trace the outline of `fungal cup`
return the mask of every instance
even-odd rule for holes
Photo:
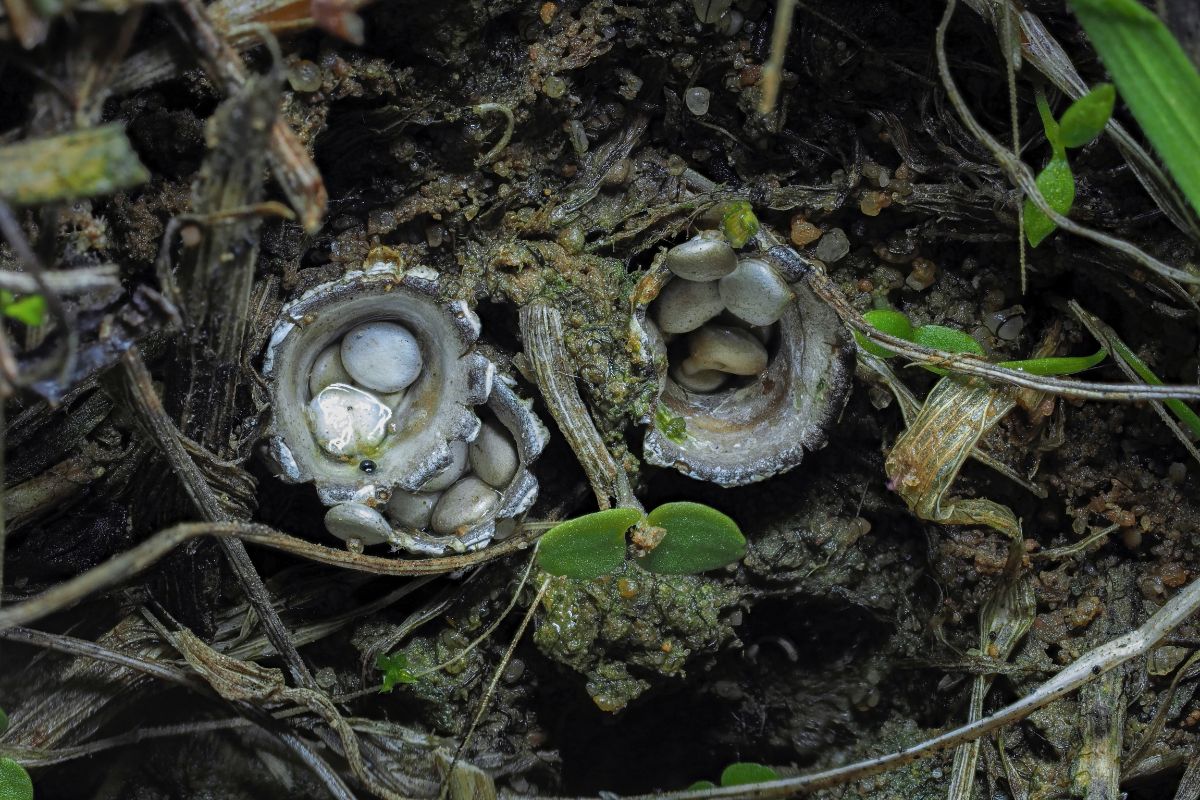
[[[636,288],[631,340],[644,358],[652,360],[660,383],[659,408],[644,437],[644,456],[649,463],[674,468],[687,475],[724,486],[739,486],[767,478],[800,464],[805,452],[825,446],[827,432],[844,406],[852,380],[854,342],[836,315],[777,256],[778,241],[764,231],[739,253],[710,231],[668,249]]]
[[[330,508],[325,517],[326,529],[355,548],[385,542],[417,554],[436,555],[482,548],[496,535],[497,523],[509,521],[527,509],[536,497],[537,483],[528,468],[546,443],[546,430],[507,379],[497,376],[494,365],[474,348],[480,333],[480,321],[463,301],[440,299],[436,272],[420,267],[402,271],[391,258],[378,258],[341,279],[315,287],[284,307],[270,338],[263,369],[271,394],[272,414],[264,450],[272,471],[285,482],[313,484],[321,501]],[[475,460],[492,483],[472,474],[468,448],[483,432],[480,411],[489,419],[488,445]]]

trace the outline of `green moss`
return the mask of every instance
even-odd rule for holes
[[[681,676],[691,655],[714,651],[735,637],[727,618],[740,596],[735,586],[704,576],[654,576],[627,562],[611,576],[590,582],[553,578],[543,601],[541,623],[534,634],[534,642],[548,656],[584,674],[589,693],[600,707],[614,712],[651,686],[642,675]]]

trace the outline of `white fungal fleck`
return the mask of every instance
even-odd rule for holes
[[[747,258],[740,261],[737,268],[719,281],[719,292],[726,309],[743,320],[757,326],[769,325],[779,320],[795,296],[786,282],[765,260],[754,258]]]
[[[388,423],[392,416],[392,410],[373,395],[355,387],[344,384],[336,383],[321,391],[309,404],[308,415],[313,435],[320,447],[331,455],[343,457],[364,453],[378,447],[382,443],[388,432]]]
[[[500,496],[494,489],[476,476],[468,476],[455,484],[441,496],[433,511],[432,526],[436,533],[444,535],[459,533],[482,521],[492,514],[498,505]]]
[[[341,343],[341,355],[343,366],[358,384],[368,389],[385,394],[397,392],[406,388],[419,376],[422,366],[422,356],[418,342],[411,332],[402,326],[391,322],[371,322],[356,327],[346,334]]]
[[[414,529],[424,529],[429,527],[434,507],[441,496],[437,493],[411,493],[400,491],[395,491],[386,506],[386,514],[395,524]]]
[[[738,265],[736,253],[728,243],[722,240],[703,236],[697,236],[668,250],[665,260],[666,266],[677,276],[690,281],[709,281],[719,279],[733,272]]]
[[[768,355],[765,346],[749,331],[725,326],[708,325],[692,333],[688,340],[690,357],[680,366],[687,374],[694,375],[702,370],[717,370],[737,375],[756,375],[767,367]]]
[[[665,285],[656,302],[655,309],[658,325],[664,333],[684,333],[694,330],[718,315],[724,310],[717,283],[712,281],[702,283],[683,280],[675,280]]]
[[[451,456],[451,462],[443,469],[428,480],[420,487],[423,492],[437,492],[447,489],[464,475],[468,468],[468,446],[466,442],[460,441],[453,441],[449,444]]]
[[[364,504],[352,502],[333,506],[325,515],[324,522],[327,530],[333,535],[344,540],[358,539],[365,545],[382,544],[390,539],[392,530],[382,515],[377,511]]]
[[[516,447],[507,431],[496,422],[489,420],[484,422],[478,437],[469,445],[469,462],[474,473],[487,483],[496,488],[504,488],[512,480],[519,466],[519,460]]]
[[[320,353],[314,361],[310,371],[309,382],[310,393],[314,397],[327,387],[335,383],[351,384],[352,379],[342,364],[339,345],[335,344],[328,347]]]
[[[707,114],[710,106],[711,94],[707,88],[701,87],[692,87],[685,92],[685,104],[690,112],[696,116],[703,116]]]

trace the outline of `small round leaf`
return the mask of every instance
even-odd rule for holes
[[[771,781],[779,779],[779,775],[774,769],[760,764],[749,762],[739,762],[730,765],[723,771],[720,782],[722,787],[738,786]]]
[[[713,789],[717,788],[717,785],[711,781],[705,780],[697,781],[687,787],[685,791],[697,791]]]
[[[703,504],[688,502],[675,502],[662,505],[650,512],[647,519],[650,525],[663,528],[666,532],[660,543],[637,563],[648,571],[663,574],[695,574],[725,566],[741,559],[745,553],[745,539],[737,525],[730,517]]]
[[[1057,157],[1052,159],[1036,178],[1036,185],[1051,207],[1060,214],[1066,215],[1072,207],[1075,196],[1075,185],[1072,171],[1066,157]],[[1058,225],[1030,200],[1024,202],[1024,230],[1030,245],[1036,248]]]
[[[541,537],[537,557],[539,568],[553,575],[589,580],[614,572],[624,562],[626,545],[624,533],[642,517],[639,511],[629,508],[615,508],[596,512],[561,523],[552,528]]]
[[[23,767],[11,758],[0,758],[0,800],[33,800],[33,786],[30,776]]]
[[[1061,142],[1064,147],[1074,148],[1081,147],[1096,138],[1103,130],[1110,118],[1113,110],[1116,94],[1114,87],[1110,84],[1099,84],[1085,95],[1071,104],[1063,114],[1059,122]]]

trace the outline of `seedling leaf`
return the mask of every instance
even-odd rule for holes
[[[0,758],[0,800],[32,800],[34,795],[31,778],[23,767],[11,758]]]
[[[38,326],[44,324],[46,317],[46,301],[41,295],[30,295],[18,300],[4,303],[2,310],[4,315],[17,320],[29,326]]]
[[[390,656],[381,652],[376,658],[376,667],[384,672],[380,693],[390,693],[397,684],[408,684],[415,683],[418,679],[411,670],[407,658],[403,653],[398,652]]]
[[[1096,353],[1089,356],[1069,357],[1055,357],[999,362],[997,366],[1019,370],[1035,375],[1048,376],[1073,374],[1090,368],[1102,362],[1108,353],[1102,348]]]
[[[982,356],[984,352],[980,344],[967,333],[948,327],[936,325],[924,325],[916,329],[913,334],[914,343],[927,347],[954,353],[967,353]]]
[[[625,532],[643,516],[638,510],[627,508],[615,508],[596,512],[561,523],[548,531],[541,538],[537,554],[538,566],[544,571],[553,575],[589,580],[611,573],[620,567],[625,557]]]
[[[1165,25],[1150,11],[1134,0],[1071,0],[1071,6],[1126,103],[1194,208],[1200,211],[1200,160],[1195,157],[1200,150],[1200,74]]]
[[[705,780],[697,781],[687,787],[685,791],[698,791],[718,788],[717,785],[711,781]]]
[[[1064,147],[1073,148],[1082,147],[1097,137],[1103,130],[1112,114],[1116,95],[1114,87],[1110,84],[1100,84],[1070,105],[1059,120],[1059,130],[1061,143]]]
[[[773,769],[764,765],[750,762],[739,762],[730,765],[722,772],[720,783],[722,787],[738,786],[771,781],[779,779],[778,773]]]
[[[1071,209],[1075,195],[1075,186],[1070,166],[1065,157],[1054,157],[1036,178],[1038,188],[1051,207],[1060,214],[1066,215]],[[1024,204],[1025,234],[1031,246],[1036,247],[1051,233],[1057,228],[1056,224],[1031,201],[1027,199]]]
[[[901,339],[911,341],[913,337],[913,326],[907,316],[901,312],[887,309],[876,309],[864,313],[863,317],[866,322],[883,332]],[[854,335],[859,346],[867,352],[882,358],[893,357],[895,353],[881,346],[870,341],[860,333],[856,331]]]
[[[666,503],[653,510],[646,519],[650,525],[662,528],[667,532],[658,545],[638,562],[647,571],[663,574],[695,574],[722,567],[741,559],[745,553],[745,539],[737,525],[730,517],[703,504],[688,502]]]

